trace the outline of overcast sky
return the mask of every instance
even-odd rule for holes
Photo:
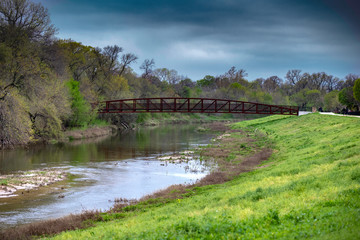
[[[164,67],[177,70],[180,74],[196,80],[208,75],[216,76],[225,73],[231,66],[247,70],[249,80],[276,75],[283,79],[288,69],[298,69],[310,73],[324,71],[329,74],[342,78],[349,73],[360,74],[360,0],[354,0],[178,0],[104,0],[100,1],[90,0],[36,0],[41,2],[49,11],[52,22],[58,29],[58,37],[73,40],[96,47],[102,47],[115,44],[123,47],[125,51],[134,53],[139,57],[138,64],[132,66],[135,71],[140,73],[139,65],[146,59],[154,58],[157,68]]]

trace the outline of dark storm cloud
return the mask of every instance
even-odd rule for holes
[[[167,0],[149,1],[144,0],[120,1],[91,1],[47,0],[42,3],[49,8],[54,24],[60,28],[60,36],[73,38],[91,45],[118,44],[126,47],[138,54],[140,58],[155,58],[158,67],[174,68],[183,73],[198,78],[206,74],[220,74],[234,65],[248,70],[252,78],[282,73],[281,78],[290,68],[302,68],[306,71],[328,71],[343,75],[354,69],[360,65],[358,58],[360,51],[359,40],[360,32],[358,8],[358,1],[350,0],[341,1],[329,0],[312,1],[308,0],[289,1],[285,0],[258,0],[254,1],[242,0],[195,0],[171,1]]]

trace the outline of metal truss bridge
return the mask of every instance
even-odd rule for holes
[[[141,113],[145,112],[158,113],[166,112],[191,113],[222,113],[245,114],[266,114],[299,115],[299,106],[294,106],[272,105],[258,103],[220,99],[200,98],[138,98],[136,99],[125,99],[105,101],[97,104],[99,113]]]

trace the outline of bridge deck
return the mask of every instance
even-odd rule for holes
[[[298,115],[300,109],[296,106],[288,106],[272,105],[249,102],[219,99],[197,98],[139,98],[137,99],[126,99],[106,101],[99,103],[99,113],[127,113],[156,112],[169,112],[192,113],[226,113],[249,114],[271,114],[294,115]]]

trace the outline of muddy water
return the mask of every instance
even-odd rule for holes
[[[197,125],[180,126],[176,125],[149,129],[142,129],[96,140],[45,146],[37,146],[26,150],[19,149],[0,152],[0,173],[4,174],[22,170],[41,169],[50,167],[63,169],[72,176],[66,181],[43,187],[36,191],[26,191],[18,192],[19,196],[14,198],[0,199],[0,228],[47,219],[59,217],[73,213],[79,213],[84,210],[100,209],[107,210],[112,206],[115,198],[137,198],[173,184],[193,182],[207,174],[210,166],[204,166],[196,158],[187,163],[167,164],[158,160],[157,157],[195,148],[196,146],[208,144],[212,135],[196,132]]]

